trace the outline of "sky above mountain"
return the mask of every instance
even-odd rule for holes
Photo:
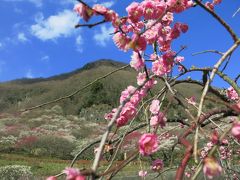
[[[81,67],[87,63],[99,59],[112,59],[128,63],[130,60],[131,52],[125,53],[117,49],[112,41],[112,36],[113,28],[107,23],[91,29],[85,28],[74,29],[74,25],[83,22],[72,10],[76,0],[0,0],[0,20],[1,24],[0,33],[0,81],[2,82],[19,78],[28,77],[26,78],[46,77],[71,71]],[[174,42],[173,50],[178,51],[182,45],[186,45],[187,49],[183,51],[181,55],[185,56],[185,60],[184,64],[189,67],[193,65],[203,67],[213,65],[218,59],[218,55],[212,54],[208,54],[192,56],[193,53],[210,49],[214,49],[225,52],[233,43],[231,38],[223,28],[207,13],[197,6],[181,14],[175,16],[175,20],[189,24],[189,31]],[[240,0],[223,0],[222,4],[216,7],[215,11],[232,26],[236,33],[240,36],[240,12],[233,17],[234,12],[240,7]],[[95,3],[103,4],[113,9],[121,15],[126,15],[125,7],[132,1],[128,0],[115,1],[117,0],[86,0],[91,5]],[[232,56],[229,68],[225,70],[233,77],[240,72],[240,54],[238,49]],[[215,85],[222,87],[227,85],[217,79]],[[92,22],[101,19],[95,18]],[[198,73],[191,76],[196,77]]]

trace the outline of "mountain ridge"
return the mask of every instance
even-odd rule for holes
[[[0,84],[10,83],[23,84],[28,84],[35,83],[52,80],[61,80],[66,79],[85,70],[89,70],[97,67],[98,66],[104,65],[107,66],[111,66],[119,68],[128,64],[125,63],[110,59],[100,59],[98,60],[87,63],[81,67],[76,69],[72,71],[59,74],[44,78],[45,77],[29,78],[21,78],[8,81],[4,82],[1,82]]]

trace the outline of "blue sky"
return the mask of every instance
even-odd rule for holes
[[[88,62],[103,58],[112,59],[129,63],[131,52],[125,53],[117,49],[112,41],[112,37],[109,35],[113,30],[109,24],[89,29],[88,28],[74,29],[74,25],[82,21],[72,10],[76,0],[0,0],[0,20],[1,24],[0,33],[0,82],[11,80],[24,77],[32,78],[39,77],[47,77],[74,70],[81,67]],[[203,67],[214,64],[218,59],[217,55],[211,54],[192,56],[193,53],[209,49],[214,49],[222,51],[226,51],[232,44],[231,38],[223,28],[210,16],[199,7],[193,8],[181,14],[175,16],[175,20],[189,24],[189,31],[174,42],[174,50],[179,50],[181,45],[186,45],[187,49],[182,54],[186,59],[184,64],[189,67],[192,65]],[[215,11],[219,14],[231,25],[238,35],[240,34],[240,13],[233,17],[234,12],[240,7],[240,0],[223,0],[222,4],[216,7]],[[117,12],[121,15],[125,15],[125,9],[130,0],[87,0],[88,4],[99,3],[103,3]],[[232,57],[229,67],[226,72],[230,73],[233,78],[240,70],[240,55],[238,49]],[[217,80],[215,85],[220,86],[227,86],[221,81]],[[92,22],[99,19],[93,19]],[[196,75],[191,76],[196,77]]]

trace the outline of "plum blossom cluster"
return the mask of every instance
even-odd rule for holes
[[[230,159],[232,155],[232,149],[228,149],[230,148],[226,146],[221,146],[219,147],[220,157],[223,161],[224,160]]]
[[[104,6],[99,4],[95,4],[92,8],[87,5],[83,3],[79,3],[74,6],[74,11],[81,16],[84,20],[84,21],[88,22],[91,17],[95,15],[100,15],[104,16],[104,20],[107,21],[111,21],[117,23],[119,17],[118,16],[114,11],[109,9]]]
[[[221,3],[223,1],[221,0],[214,0],[211,2],[207,1],[205,4],[206,7],[213,11],[215,6]]]
[[[143,56],[143,52],[146,50],[147,46],[155,44],[162,53],[164,55],[158,56],[155,52],[155,57],[151,57],[152,63],[152,70],[155,75],[160,76],[164,75],[170,72],[174,64],[174,58],[176,54],[171,47],[173,40],[178,38],[182,33],[186,33],[188,30],[188,25],[183,23],[177,22],[173,25],[174,13],[179,13],[184,11],[193,6],[193,0],[145,0],[141,2],[132,2],[126,9],[128,16],[121,18],[116,12],[105,7],[99,4],[94,5],[92,8],[82,3],[77,4],[74,9],[85,21],[89,21],[90,18],[95,15],[100,15],[104,17],[104,21],[111,22],[114,29],[114,34],[113,39],[117,47],[122,50],[125,51],[132,49],[133,53],[130,64],[134,68],[139,72],[144,67],[145,63]],[[184,60],[180,56],[177,60],[178,61]]]
[[[139,176],[140,177],[144,179],[144,177],[148,176],[147,175],[147,171],[141,170],[140,170],[138,174]]]
[[[237,121],[233,122],[233,125],[231,131],[232,135],[238,140],[240,140],[240,121]]]
[[[206,157],[207,157],[207,156],[209,152],[212,148],[214,145],[212,142],[208,142],[205,147],[202,148],[200,152],[200,158],[203,159]]]
[[[200,158],[203,159],[207,156],[209,152],[213,147],[215,145],[220,145],[218,149],[219,149],[220,154],[220,158],[224,160],[228,159],[230,158],[232,154],[232,150],[228,148],[229,143],[227,139],[223,139],[220,143],[219,140],[219,138],[217,133],[216,132],[215,130],[211,138],[211,142],[209,142],[201,149],[200,154]]]
[[[63,172],[66,176],[66,180],[86,180],[85,176],[81,175],[80,171],[78,170],[80,169],[72,168],[67,167],[64,171],[63,169]],[[58,179],[54,176],[51,176],[46,179],[47,180],[56,180]]]
[[[152,116],[150,120],[150,124],[153,128],[157,128],[159,125],[162,129],[166,124],[167,119],[164,114],[165,113],[160,112],[160,101],[158,100],[153,100],[150,106],[150,109],[149,109],[152,114]]]
[[[228,88],[226,92],[226,96],[230,99],[234,101],[236,101],[240,98],[239,97],[237,93],[232,86]]]
[[[140,79],[142,80],[138,79],[138,83],[142,83],[140,84],[144,86],[140,89],[142,90],[138,90],[133,86],[129,86],[123,91],[122,92],[120,98],[120,104],[124,104],[122,103],[128,99],[126,98],[130,98],[128,102],[123,106],[122,111],[121,111],[119,116],[116,120],[116,123],[117,127],[120,127],[125,125],[131,120],[134,118],[137,112],[137,107],[142,99],[146,96],[148,91],[156,84],[156,81],[152,78],[148,80],[147,79],[146,75],[145,75]],[[110,113],[104,115],[106,120],[111,120],[114,116],[117,111],[117,108],[114,108]]]
[[[178,22],[172,25],[174,17],[174,13],[178,13],[183,11],[189,8],[193,5],[193,2],[188,0],[180,1],[165,1],[161,0],[157,1],[149,0],[145,0],[140,3],[136,2],[132,3],[126,8],[128,15],[119,27],[115,29],[115,34],[113,39],[118,48],[124,51],[131,49],[134,51],[132,57],[130,64],[133,68],[139,71],[144,67],[144,62],[143,53],[146,49],[147,45],[155,44],[159,49],[163,55],[159,56],[155,53],[150,56],[150,60],[152,60],[152,71],[155,75],[159,76],[163,76],[171,71],[174,64],[174,58],[176,54],[171,48],[171,44],[173,40],[179,37],[181,33],[186,33],[189,27],[185,24]],[[177,58],[181,61],[183,59]]]

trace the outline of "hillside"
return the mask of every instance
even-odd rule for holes
[[[72,72],[59,75],[47,78],[29,79],[20,79],[0,84],[0,153],[15,153],[29,156],[46,157],[51,157],[63,159],[71,159],[84,146],[91,141],[98,139],[102,135],[106,128],[107,122],[104,118],[104,114],[109,112],[114,107],[119,106],[119,98],[121,91],[129,85],[136,85],[136,73],[133,69],[129,68],[119,71],[99,81],[73,97],[66,99],[55,104],[51,104],[37,109],[20,114],[16,114],[19,110],[41,104],[70,94],[96,79],[125,65],[125,64],[110,60],[101,60],[88,64],[81,68]],[[201,87],[196,85],[180,84],[177,88],[180,93],[187,97],[195,95],[199,98]],[[167,117],[169,119],[182,118],[186,117],[182,108],[175,103],[168,108]],[[140,113],[132,125],[136,125],[145,120],[144,113]],[[88,159],[93,156],[93,150],[85,153],[81,158]],[[159,80],[157,86],[151,91],[154,95],[163,85]],[[164,101],[164,109],[168,103]],[[126,126],[123,130],[129,126]]]
[[[88,83],[116,69],[125,65],[125,64],[111,60],[100,60],[87,64],[81,68],[71,72],[47,78],[25,79],[20,79],[0,84],[0,112],[3,113],[9,112],[13,113],[25,108],[31,107],[55,99],[69,94],[82,87]],[[63,109],[64,114],[73,114],[77,115],[84,108],[90,107],[94,104],[107,104],[111,106],[116,106],[118,103],[118,99],[121,91],[131,84],[136,85],[135,78],[137,74],[134,70],[130,68],[125,69],[113,74],[90,87],[71,98],[58,103]],[[183,84],[177,88],[184,94],[189,95],[199,94],[201,88],[193,84],[189,89],[189,85]],[[52,108],[54,105],[50,105]]]

